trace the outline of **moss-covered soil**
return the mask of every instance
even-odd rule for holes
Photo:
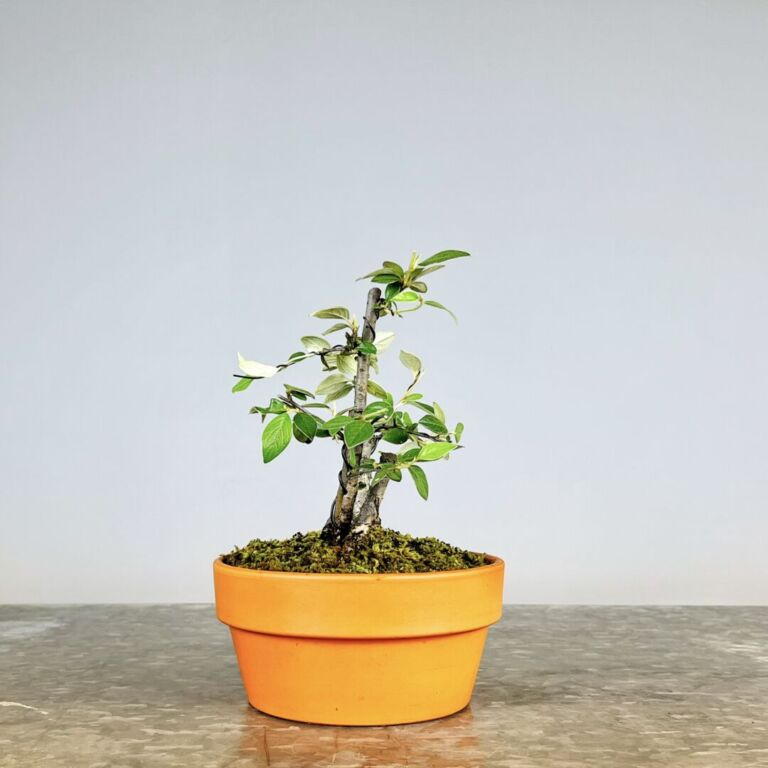
[[[222,556],[223,562],[228,565],[261,570],[319,573],[398,573],[440,571],[471,568],[485,564],[485,555],[460,549],[432,537],[415,537],[389,529],[377,527],[343,547],[330,545],[321,539],[319,531],[297,533],[287,540],[255,540]]]

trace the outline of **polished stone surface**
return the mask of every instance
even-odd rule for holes
[[[0,766],[55,768],[273,767],[278,768],[407,766],[417,768],[637,766],[692,767],[768,766],[768,608],[706,608],[507,607],[503,621],[492,630],[473,701],[469,709],[445,720],[400,727],[348,728],[300,725],[262,715],[246,706],[226,628],[216,622],[211,606],[164,606],[0,607]]]

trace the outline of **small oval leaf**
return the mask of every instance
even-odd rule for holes
[[[359,420],[353,420],[352,423],[348,423],[344,428],[344,441],[348,448],[352,448],[365,442],[373,436],[374,430],[371,424],[365,421]]]
[[[281,453],[287,447],[290,442],[291,436],[291,419],[289,413],[282,413],[274,418],[267,424],[262,433],[262,451],[264,463],[269,463]]]

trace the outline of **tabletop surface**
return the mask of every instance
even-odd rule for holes
[[[349,728],[297,724],[266,716],[246,705],[227,629],[217,622],[210,605],[112,606],[0,606],[0,767],[82,768],[257,767],[285,768],[402,766],[438,768],[679,766],[692,767],[768,766],[768,608],[506,606],[503,620],[491,630],[471,707],[447,719],[399,727]]]

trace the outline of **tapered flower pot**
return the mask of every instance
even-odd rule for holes
[[[441,718],[462,709],[469,703],[489,626],[501,617],[504,562],[489,556],[487,565],[463,570],[407,574],[313,574],[252,570],[213,563],[217,617],[230,628],[249,704],[268,714],[296,721],[341,725],[389,725]]]

